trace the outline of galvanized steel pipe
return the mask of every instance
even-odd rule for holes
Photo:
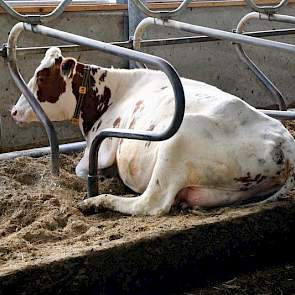
[[[264,13],[269,14],[273,14],[277,12],[280,8],[287,4],[288,0],[280,0],[282,1],[278,4],[274,6],[259,6],[252,0],[245,0],[245,1],[250,8],[256,12]]]
[[[48,147],[42,147],[40,148],[36,148],[25,150],[16,151],[5,153],[1,153],[0,156],[0,161],[3,160],[8,160],[20,157],[39,157],[50,154],[52,148]],[[81,142],[78,142],[59,145],[59,149],[60,153],[68,154],[81,152],[85,149],[86,145],[85,141]]]
[[[40,104],[28,87],[20,73],[17,65],[16,58],[16,46],[18,38],[20,33],[24,31],[24,23],[18,23],[13,27],[11,31],[8,39],[7,56],[7,60],[10,73],[16,85],[25,96],[33,110],[45,129],[48,137],[51,148],[51,170],[53,175],[59,175],[59,152],[58,139],[54,128],[52,122],[48,118],[46,114],[42,108]]]
[[[236,43],[246,44],[273,49],[278,49],[293,53],[295,53],[295,45],[288,44],[280,42],[252,37],[240,34],[233,33],[211,28],[194,25],[189,24],[173,20],[164,20],[152,18],[146,18],[140,22],[135,31],[133,44],[135,49],[139,50],[142,39],[143,34],[148,26],[155,25],[169,27],[188,32],[196,34],[200,34],[215,38],[222,40],[230,41]],[[285,119],[284,111],[281,112],[282,116],[279,116],[280,113],[274,112],[271,110],[267,110],[267,114],[270,116],[273,116],[277,118]],[[289,117],[292,117],[292,114],[289,114]],[[294,113],[294,119],[295,117],[295,111]]]
[[[3,0],[0,0],[0,6],[12,17],[18,21],[23,22],[25,22],[33,24],[37,24],[49,22],[59,17],[63,12],[65,8],[72,0],[63,0],[51,13],[44,15],[37,15],[39,14],[31,15],[24,15],[17,12],[9,5]]]
[[[244,50],[240,44],[235,44],[236,49],[241,60],[248,65],[248,66],[269,91],[278,99],[279,105],[281,110],[286,110],[287,108],[285,100],[280,92],[276,87],[266,76],[255,64],[249,57]],[[262,14],[257,12],[251,12],[243,17],[238,24],[237,29],[236,27],[236,32],[240,34],[244,33],[244,29],[247,24],[250,20],[255,19],[270,21],[275,21],[284,23],[288,23],[295,24],[295,17],[286,15],[275,14],[271,15]],[[289,118],[295,120],[295,113],[292,118]]]
[[[262,71],[256,65],[245,52],[241,44],[239,44],[235,43],[234,45],[241,61],[243,61],[247,66],[255,75],[258,79],[271,94],[277,101],[280,110],[285,111],[287,110],[285,99],[282,94],[279,90]],[[260,13],[256,12],[251,12],[243,17],[240,21],[236,29],[236,33],[241,34],[244,32],[244,28],[248,21],[252,19],[260,19]]]
[[[151,17],[167,19],[179,14],[185,10],[185,9],[192,0],[183,0],[179,7],[173,10],[169,11],[162,10],[160,11],[155,11],[151,10],[140,0],[132,0],[136,7],[147,16]]]

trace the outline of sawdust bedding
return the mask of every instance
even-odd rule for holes
[[[0,275],[20,268],[77,254],[91,248],[101,249],[174,230],[184,229],[194,225],[205,223],[231,216],[235,217],[246,213],[248,209],[237,207],[215,209],[191,213],[186,211],[173,211],[169,215],[160,217],[126,216],[118,213],[106,211],[89,216],[85,216],[77,209],[76,204],[86,195],[86,181],[76,177],[74,169],[82,155],[62,155],[60,177],[54,177],[50,174],[48,157],[34,158],[19,158],[0,162]],[[133,194],[123,184],[118,177],[109,177],[101,176],[99,184],[100,193],[111,193],[120,195]],[[295,123],[289,123],[290,130],[295,130]]]

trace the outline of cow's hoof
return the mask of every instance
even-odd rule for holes
[[[84,199],[83,201],[79,202],[77,206],[78,208],[83,214],[88,215],[96,213],[98,211],[97,208],[94,203],[93,200],[89,199]]]
[[[105,211],[108,207],[106,203],[108,200],[107,195],[99,195],[99,196],[88,198],[83,200],[77,205],[80,211],[81,211],[86,215],[93,214],[99,212]]]

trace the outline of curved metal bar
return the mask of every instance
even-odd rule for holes
[[[277,88],[267,77],[255,64],[248,56],[240,44],[235,44],[235,47],[238,53],[238,55],[243,62],[247,64],[250,69],[270,92],[271,92],[273,96],[277,98],[279,104],[280,110],[286,110],[287,108],[285,100],[282,94]],[[242,34],[246,25],[249,21],[253,19],[257,19],[271,21],[275,21],[279,22],[295,24],[295,17],[286,15],[275,14],[271,15],[262,14],[257,12],[251,12],[243,17],[238,24],[236,30],[237,33]]]
[[[38,118],[43,125],[46,131],[49,141],[51,148],[51,170],[52,174],[58,176],[59,174],[59,148],[57,136],[54,128],[51,121],[50,121],[32,92],[30,91],[25,82],[19,71],[16,61],[16,44],[20,33],[24,31],[24,23],[17,23],[12,29],[9,36],[8,40],[7,55],[7,60],[10,73],[15,83],[20,90],[25,96]]]
[[[175,110],[174,115],[167,129],[160,133],[149,131],[136,131],[125,129],[108,129],[102,130],[100,134],[94,139],[90,148],[89,159],[88,193],[89,197],[96,195],[98,192],[97,166],[98,150],[103,139],[107,137],[118,137],[142,140],[157,141],[168,139],[176,133],[182,123],[185,107],[185,101],[183,87],[180,79],[174,68],[167,62],[163,59],[158,57],[117,46],[103,42],[80,36],[65,32],[39,25],[32,25],[24,23],[17,25],[23,26],[24,30],[54,38],[67,42],[73,43],[92,48],[124,58],[143,62],[160,68],[167,76],[172,86],[175,99]]]
[[[282,94],[279,90],[265,74],[256,65],[249,57],[245,52],[241,44],[237,44],[235,43],[234,45],[238,54],[239,57],[248,67],[255,75],[258,79],[277,101],[280,110],[285,111],[287,110],[287,108],[284,96]],[[260,14],[256,12],[251,12],[243,17],[239,23],[236,29],[236,33],[241,34],[243,33],[246,23],[251,19],[256,18],[254,19],[259,19]]]
[[[192,0],[183,0],[179,7],[171,11],[155,11],[151,10],[140,0],[132,0],[133,2],[139,10],[149,17],[162,18],[166,19],[176,15],[185,10],[185,9]]]
[[[245,0],[245,1],[249,7],[253,10],[257,12],[268,14],[273,14],[277,12],[280,8],[287,4],[288,0],[280,0],[282,1],[278,4],[274,6],[260,6],[256,5],[256,3],[252,0]]]
[[[252,37],[246,35],[233,33],[211,28],[188,24],[173,20],[163,20],[152,18],[144,18],[138,25],[135,31],[133,43],[135,49],[140,49],[140,43],[142,40],[142,36],[145,30],[148,26],[155,25],[170,27],[180,30],[196,34],[200,34],[211,37],[236,43],[246,44],[263,47],[283,50],[288,52],[295,53],[295,45],[269,40]],[[277,111],[267,110],[267,115],[280,119],[285,120],[286,116],[285,111]],[[295,112],[288,112],[288,119],[295,119]]]
[[[60,16],[63,12],[67,4],[68,4],[73,0],[63,0],[51,13],[44,15],[37,15],[39,14],[33,15],[24,15],[17,12],[9,5],[3,0],[0,0],[0,6],[11,16],[17,20],[23,22],[34,24],[38,24],[48,22],[53,20]]]

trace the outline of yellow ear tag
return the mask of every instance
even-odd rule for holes
[[[71,121],[71,123],[78,125],[79,123],[79,118],[72,118]]]
[[[79,89],[79,94],[86,94],[86,87],[82,86],[80,86]]]

